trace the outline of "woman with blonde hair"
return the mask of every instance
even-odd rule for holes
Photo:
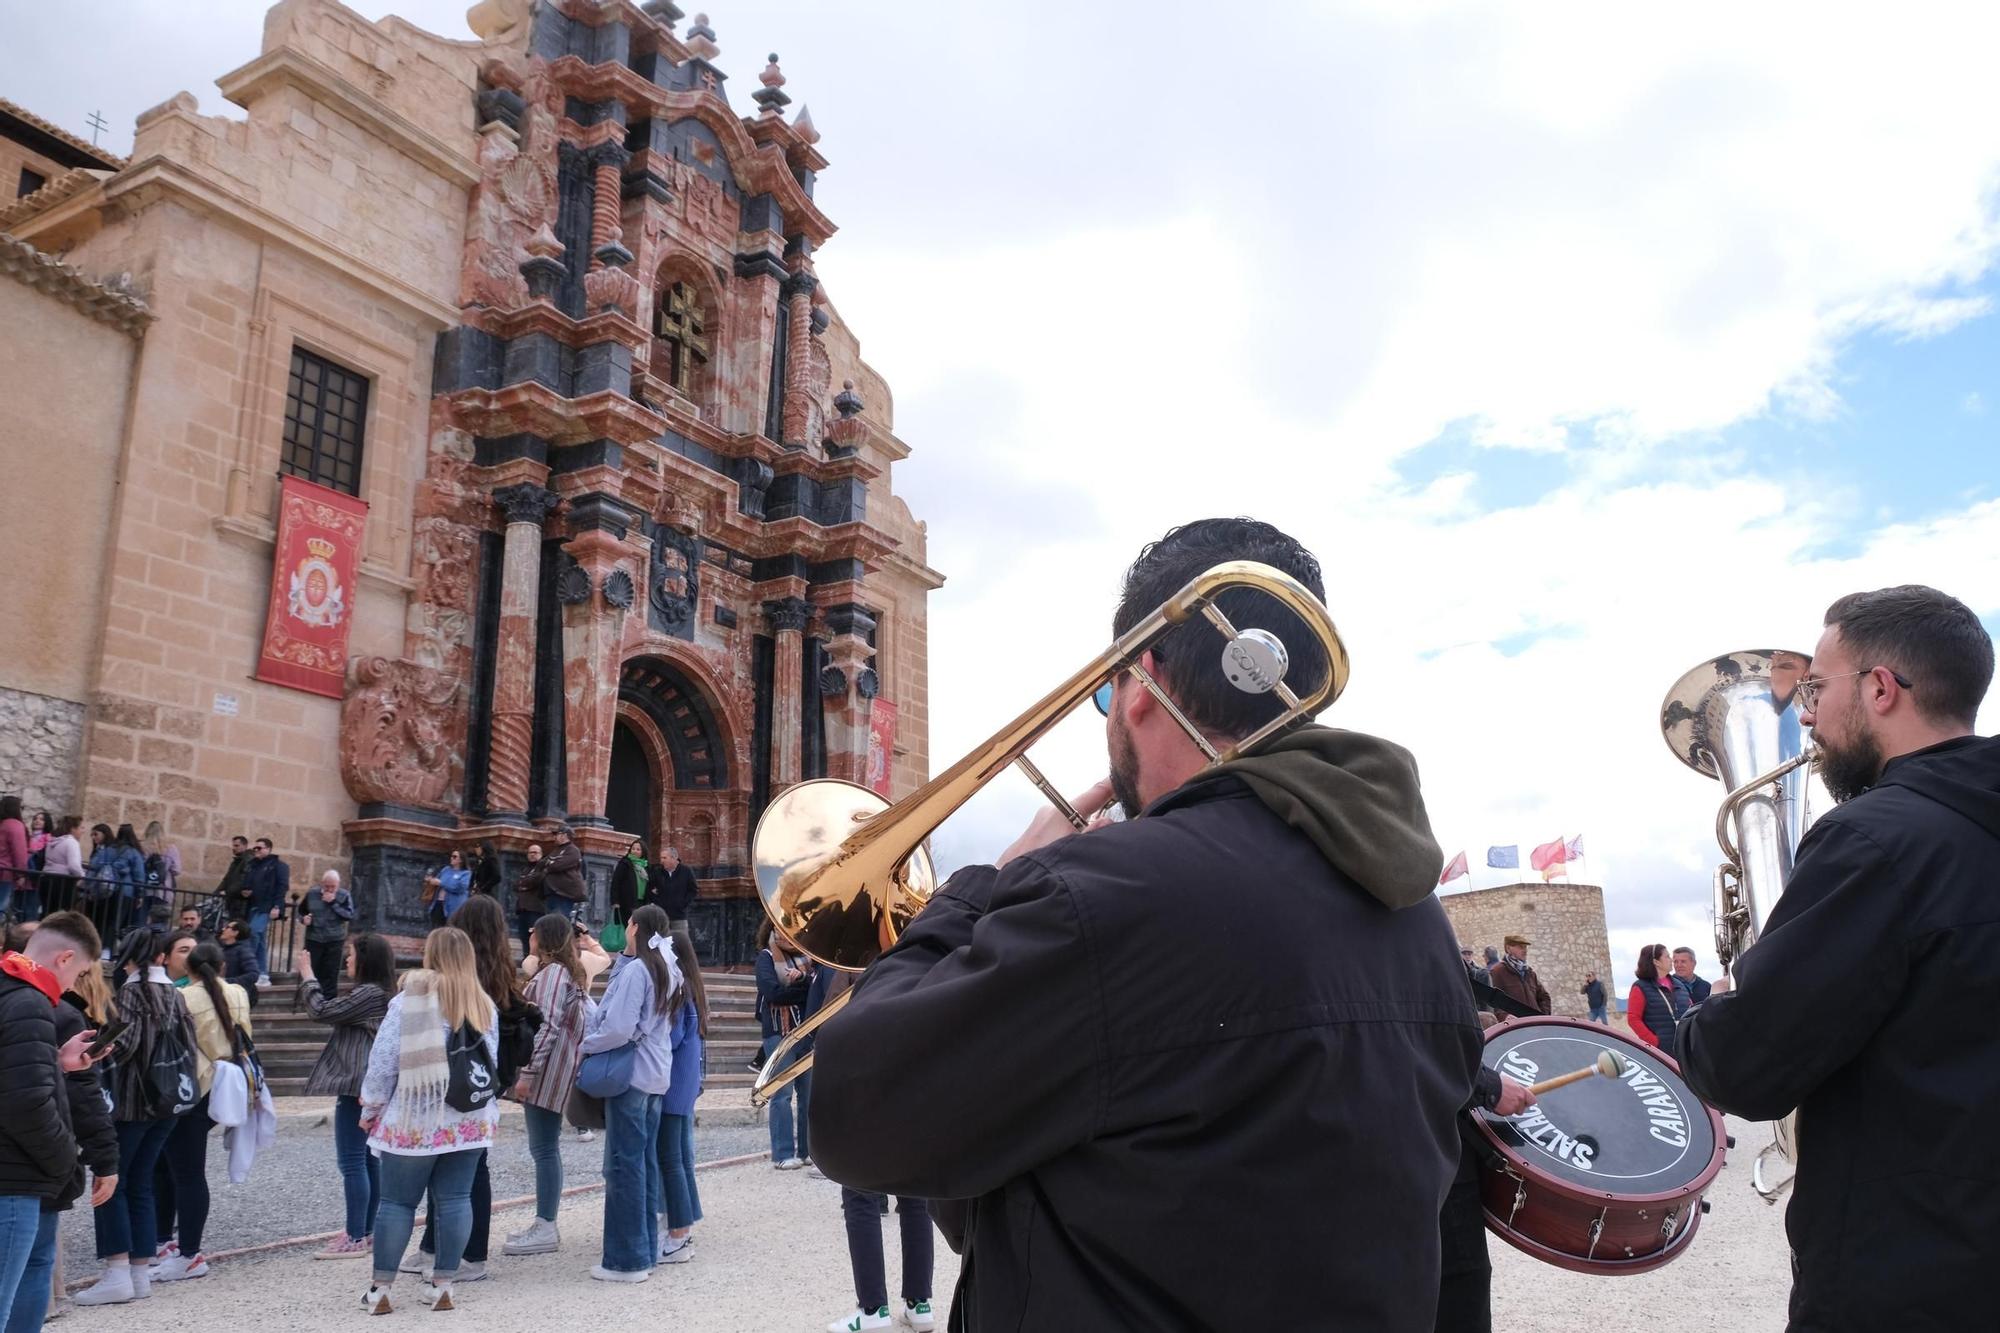
[[[415,1209],[429,1188],[436,1198],[438,1248],[431,1281],[419,1290],[419,1299],[436,1310],[453,1309],[452,1283],[460,1266],[471,1225],[471,1186],[481,1155],[492,1141],[497,1127],[498,1014],[482,984],[471,940],[458,928],[445,925],[426,937],[422,968],[409,973],[382,1018],[361,1088],[362,1126],[368,1130],[370,1147],[380,1156],[380,1201],[376,1220],[373,1282],[362,1299],[369,1314],[390,1313],[390,1291],[411,1236]]]

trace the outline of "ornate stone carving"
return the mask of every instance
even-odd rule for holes
[[[565,556],[556,580],[556,596],[563,605],[579,605],[588,601],[592,592],[588,574],[570,558]]]
[[[804,599],[794,597],[769,600],[764,603],[764,610],[774,633],[802,632],[809,620],[813,610],[812,604]]]
[[[622,568],[611,571],[603,580],[602,589],[605,602],[610,606],[622,612],[631,608],[634,604],[636,591],[633,579],[629,573]]]
[[[856,677],[855,686],[856,693],[864,700],[873,700],[879,694],[879,678],[876,671],[871,667],[862,669]]]
[[[504,511],[508,524],[525,523],[539,527],[560,503],[560,497],[545,487],[530,482],[497,489],[493,492],[493,501]]]
[[[821,694],[831,699],[840,699],[845,697],[848,685],[846,674],[839,666],[827,665],[819,673],[818,681]]]
[[[670,633],[677,633],[692,621],[699,596],[699,577],[701,546],[699,539],[663,524],[654,530],[650,577],[649,597],[656,625]]]
[[[356,802],[445,807],[459,756],[458,716],[455,706],[459,683],[455,676],[406,659],[364,657],[353,659],[341,715],[340,756],[342,781]]]
[[[585,278],[585,289],[588,309],[594,313],[614,308],[625,315],[635,317],[638,309],[639,283],[623,263],[607,263],[589,271]],[[625,257],[628,262],[630,257],[628,252]]]

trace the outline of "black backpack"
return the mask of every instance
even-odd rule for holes
[[[473,1030],[469,1024],[462,1024],[447,1039],[447,1055],[449,1075],[445,1099],[446,1105],[462,1114],[470,1114],[492,1103],[500,1091],[498,1074],[483,1035]]]
[[[184,1025],[170,1020],[162,1023],[144,1059],[137,1085],[144,1118],[161,1119],[185,1115],[195,1107],[200,1098],[195,1053],[184,1036]]]
[[[500,1087],[504,1090],[511,1088],[532,1057],[537,1036],[544,1019],[538,1007],[523,1000],[519,1000],[499,1015],[498,1046],[498,1074]]]

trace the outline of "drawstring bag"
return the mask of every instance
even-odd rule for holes
[[[614,907],[610,923],[603,927],[599,934],[599,942],[607,954],[616,955],[623,953],[627,940],[627,931],[618,911]]]
[[[448,1080],[444,1099],[447,1106],[463,1114],[470,1114],[490,1104],[498,1094],[498,1079],[493,1057],[488,1051],[485,1039],[468,1024],[462,1024],[447,1040]]]

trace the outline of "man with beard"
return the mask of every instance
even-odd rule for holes
[[[1833,603],[1798,700],[1820,750],[1819,773],[1837,804],[1801,840],[1792,874],[1757,943],[1738,961],[1736,989],[1725,975],[1677,1027],[1676,1048],[1686,1080],[1703,1099],[1731,1113],[1767,1121],[1798,1109],[1801,1153],[1786,1225],[1794,1257],[1790,1330],[1951,1330],[1992,1326],[1991,1281],[2000,1264],[2000,1143],[1982,1109],[2000,1108],[2000,1037],[1966,1018],[1965,1005],[2000,992],[2000,924],[1994,891],[2000,866],[2000,741],[1971,734],[1995,667],[1991,638],[1966,605],[1930,588],[1911,585],[1849,595]]]
[[[1109,777],[1073,803],[1090,812],[1114,795],[1130,818],[1073,836],[1064,817],[1045,810],[995,865],[960,869],[856,986],[853,1001],[818,1033],[810,1135],[824,1174],[853,1189],[943,1200],[938,1221],[964,1261],[950,1316],[955,1329],[1363,1328],[1390,1333],[1430,1333],[1441,1275],[1439,1211],[1459,1161],[1455,1117],[1471,1096],[1481,1037],[1449,924],[1432,891],[1439,863],[1411,755],[1386,740],[1305,724],[1215,767],[1132,673],[1107,687]],[[1268,523],[1216,519],[1180,526],[1146,549],[1128,572],[1112,630],[1122,634],[1208,567],[1233,559],[1271,564],[1322,596],[1318,561]],[[1218,752],[1279,714],[1277,697],[1240,692],[1225,678],[1220,637],[1198,616],[1138,660]],[[1321,642],[1263,594],[1240,588],[1218,599],[1236,626],[1276,633],[1290,657],[1286,682],[1304,697],[1330,669]]]

